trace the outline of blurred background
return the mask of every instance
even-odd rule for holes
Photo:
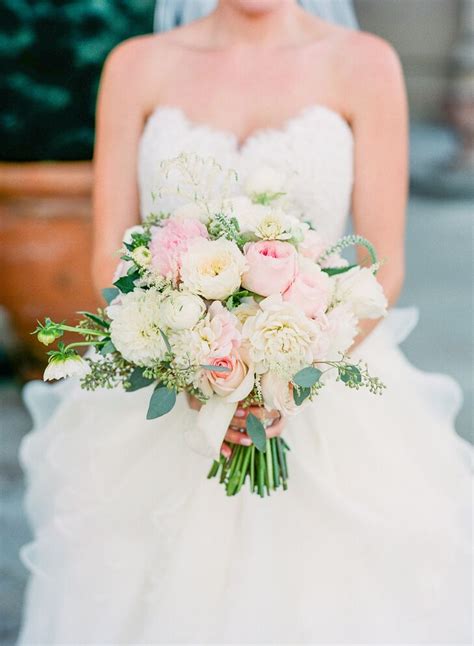
[[[31,429],[31,421],[21,401],[21,384],[41,374],[44,352],[29,334],[37,319],[48,314],[57,319],[73,318],[75,310],[94,308],[97,300],[91,287],[87,253],[91,237],[91,160],[94,137],[94,109],[100,71],[106,55],[120,40],[153,30],[154,0],[0,0],[0,61],[1,65],[0,152],[0,451],[1,514],[0,523],[0,644],[14,643],[19,625],[25,572],[17,557],[18,548],[29,538],[21,507],[23,483],[16,455],[22,435]],[[472,277],[473,273],[472,230],[474,210],[474,0],[354,0],[354,7],[361,28],[381,35],[394,45],[402,60],[407,82],[411,113],[411,195],[409,204],[407,242],[408,275],[400,304],[419,307],[420,324],[402,346],[412,362],[421,369],[449,373],[460,382],[466,400],[457,421],[457,432],[472,440]]]

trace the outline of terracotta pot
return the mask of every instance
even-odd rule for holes
[[[91,240],[92,236],[91,211],[92,168],[90,162],[36,163],[0,163],[0,302],[9,311],[18,338],[33,355],[44,360],[45,350],[30,333],[38,320],[48,315],[55,320],[67,319],[73,321],[77,310],[94,309],[100,302],[92,286],[90,267]]]

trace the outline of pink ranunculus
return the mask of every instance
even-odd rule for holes
[[[163,226],[156,228],[153,233],[150,248],[152,255],[152,266],[162,275],[177,280],[180,272],[182,255],[187,251],[189,242],[194,239],[199,237],[208,238],[208,233],[206,227],[199,220],[192,218],[175,218],[171,217],[164,222]]]
[[[248,266],[248,270],[242,275],[242,286],[247,289],[259,295],[266,296],[285,292],[293,281],[297,273],[297,254],[295,248],[290,243],[279,241],[264,241],[249,243],[245,246],[244,251]]]
[[[241,333],[238,319],[218,301],[214,301],[210,306],[208,312],[208,321],[209,329],[206,334],[210,344],[211,356],[216,357],[220,357],[230,355],[232,351],[239,347],[241,343]]]
[[[299,243],[298,250],[302,255],[316,262],[326,248],[329,246],[328,243],[322,235],[314,230],[309,229],[305,232],[303,241]]]
[[[316,266],[311,272],[300,272],[287,290],[283,293],[283,300],[290,302],[298,307],[309,317],[314,319],[322,317],[327,310],[330,293],[330,278]]]
[[[215,371],[210,370],[206,372],[207,378],[214,393],[222,397],[228,397],[235,393],[238,401],[247,395],[250,391],[253,385],[254,380],[253,375],[248,375],[249,369],[237,352],[234,352],[227,356],[211,358],[208,365],[227,369],[227,372]],[[245,390],[245,394],[240,393],[241,387]],[[245,385],[248,381],[248,387]]]

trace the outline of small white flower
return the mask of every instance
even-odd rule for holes
[[[302,239],[304,228],[309,226],[298,221],[295,217],[285,214],[283,210],[274,208],[267,207],[265,212],[254,225],[253,231],[258,238],[268,240],[288,240],[294,238],[297,240]]]
[[[240,286],[242,275],[246,269],[246,262],[244,256],[234,242],[222,238],[213,241],[202,238],[191,241],[187,252],[182,258],[181,276],[183,284],[190,292],[200,295],[209,300],[222,300],[229,296]]]
[[[78,354],[72,351],[67,351],[64,353],[59,352],[51,357],[45,370],[43,377],[44,381],[56,380],[73,376],[83,377],[89,370],[89,365]]]
[[[173,291],[166,296],[161,307],[161,313],[163,324],[165,327],[177,330],[189,329],[193,328],[202,316],[206,308],[203,300],[197,295],[186,292]]]
[[[357,266],[350,270],[337,276],[334,298],[339,303],[349,303],[356,317],[360,319],[371,318],[377,318],[386,315],[387,307],[387,301],[382,287],[371,269]]]
[[[152,255],[150,250],[146,246],[142,245],[133,250],[130,255],[138,266],[143,268],[147,268],[151,265],[152,259]]]
[[[109,306],[107,310],[108,315],[112,319],[110,328],[112,342],[125,359],[138,365],[145,366],[162,359],[166,352],[166,346],[161,333],[162,320],[160,312],[163,296],[153,289],[145,290],[137,288],[133,291],[122,295],[119,303]]]
[[[268,369],[282,377],[291,378],[298,370],[312,362],[313,356],[311,348],[318,331],[317,325],[300,310],[290,303],[282,301],[281,295],[275,295],[267,298],[260,302],[260,310],[257,314],[246,319],[242,329],[242,342],[248,348],[249,356],[255,365],[257,373],[265,373]]]
[[[256,196],[264,194],[270,195],[274,195],[278,193],[283,192],[285,184],[285,177],[281,172],[270,166],[263,166],[258,168],[251,174],[247,178],[244,187],[245,192],[250,196]]]

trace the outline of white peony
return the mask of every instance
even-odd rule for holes
[[[381,286],[372,270],[369,268],[354,267],[354,268],[337,276],[335,292],[334,296],[338,303],[349,303],[355,315],[360,319],[368,318],[373,319],[386,315],[387,307],[387,300]]]
[[[251,173],[247,178],[244,185],[244,189],[247,194],[251,196],[257,196],[263,194],[273,195],[284,191],[285,181],[285,177],[281,172],[270,166],[262,166]]]
[[[145,366],[162,359],[167,350],[160,329],[163,324],[160,311],[162,303],[162,296],[155,290],[134,289],[136,290],[120,296],[120,303],[109,306],[107,310],[108,316],[112,319],[110,328],[112,342],[125,359],[138,365]]]
[[[222,238],[213,241],[201,238],[192,241],[182,259],[181,276],[184,286],[191,292],[200,295],[209,300],[215,299],[219,300],[227,298],[240,286],[242,273],[247,269],[244,256],[234,242]]]
[[[205,312],[205,306],[204,302],[199,296],[187,292],[177,291],[172,291],[164,299],[161,306],[161,314],[163,325],[167,328],[178,330],[193,328]]]
[[[291,378],[302,367],[312,362],[313,357],[311,348],[318,330],[317,325],[298,308],[287,302],[283,302],[281,295],[273,295],[260,302],[260,310],[257,314],[246,319],[242,329],[242,339],[244,346],[248,348],[250,358],[255,365],[256,373],[263,373],[270,370],[283,377]]]
[[[261,377],[261,387],[265,408],[268,410],[277,410],[284,416],[292,415],[298,412],[302,408],[296,405],[293,396],[293,386],[288,380],[278,376],[271,372],[268,372]]]

